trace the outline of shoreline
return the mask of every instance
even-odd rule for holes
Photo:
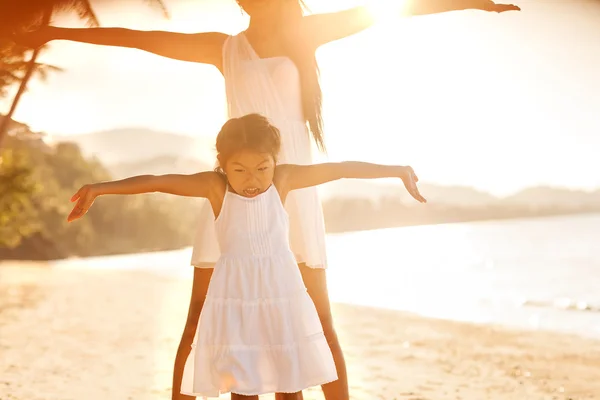
[[[358,234],[366,232],[404,228],[432,226],[462,224],[509,223],[513,221],[520,221],[529,222],[547,219],[568,218],[591,216],[600,216],[600,211],[592,210],[589,211],[567,210],[554,213],[548,213],[500,216],[485,218],[464,218],[454,219],[449,217],[443,220],[423,220],[420,222],[414,222],[408,221],[404,223],[396,223],[388,225],[372,226],[365,226],[361,228],[336,229],[332,228],[326,229],[326,235],[331,236],[337,236],[349,234]],[[4,252],[0,251],[0,256],[4,257],[0,262],[1,263],[6,261],[15,262],[23,261],[28,262],[57,262],[81,258],[96,258],[101,257],[124,256],[142,253],[151,253],[170,252],[182,250],[189,247],[193,244],[191,242],[186,245],[180,246],[160,248],[152,248],[148,249],[138,248],[127,252],[111,251],[92,255],[84,257],[73,255],[63,258],[53,258],[29,260],[14,258],[21,254],[27,253],[28,249],[21,249],[15,253],[5,249]]]
[[[396,312],[417,318],[423,318],[436,321],[462,323],[480,327],[490,327],[494,329],[532,333],[538,332],[572,336],[584,339],[600,341],[600,333],[585,333],[579,330],[568,330],[542,326],[538,327],[511,322],[504,323],[494,320],[478,320],[474,318],[450,316],[438,316],[433,314],[388,306],[338,300],[332,297],[331,304],[343,307],[359,308],[365,311],[378,312]],[[180,283],[191,282],[192,276],[192,266],[187,265],[178,267],[185,274],[165,273],[162,269],[156,270],[147,269],[143,267],[107,268],[95,265],[79,266],[78,261],[88,261],[93,260],[99,264],[110,263],[110,257],[138,257],[140,253],[131,254],[82,258],[74,258],[56,261],[27,261],[23,260],[11,261],[0,261],[0,277],[3,266],[25,268],[47,268],[78,272],[83,270],[105,272],[139,273],[152,275],[161,279],[172,280]],[[570,314],[575,313],[589,313],[589,310],[566,309],[551,307],[538,307],[534,305],[527,307],[516,307],[514,312],[538,309],[542,311],[561,312]],[[151,257],[154,253],[161,254],[178,252],[189,248],[189,247],[178,250],[142,253]],[[590,312],[597,315],[596,311]]]
[[[524,221],[534,221],[543,219],[570,218],[576,217],[595,216],[600,215],[600,211],[596,210],[588,210],[584,211],[576,210],[562,210],[555,212],[544,212],[503,216],[499,215],[487,218],[483,217],[463,218],[454,219],[450,217],[438,220],[424,220],[421,222],[409,222],[398,224],[392,224],[388,226],[383,226],[367,227],[356,229],[348,229],[334,230],[330,229],[325,232],[329,235],[336,235],[354,233],[410,227],[429,226],[456,224],[481,224],[499,222]]]
[[[423,314],[417,312],[389,307],[365,305],[356,303],[332,301],[332,305],[337,305],[341,307],[348,307],[361,309],[365,312],[395,312],[403,314],[407,317],[421,318],[434,321],[463,324],[470,325],[474,327],[488,327],[494,330],[504,330],[510,332],[519,332],[527,334],[532,333],[552,334],[568,336],[581,339],[596,341],[600,342],[600,335],[596,334],[587,334],[577,331],[558,330],[554,329],[541,327],[539,328],[529,326],[527,327],[515,324],[504,324],[499,322],[489,321],[475,321],[465,318],[461,319],[459,318],[441,317]]]
[[[87,269],[75,266],[54,268],[34,263],[0,263],[0,398],[13,400],[126,399],[130,398],[165,399],[169,397],[173,359],[186,318],[191,281],[176,278],[168,279],[146,271]],[[470,400],[489,399],[493,400],[600,399],[600,341],[563,333],[519,330],[497,326],[433,319],[400,311],[335,303],[333,308],[337,331],[346,357],[352,400],[392,399],[421,400],[453,399]],[[305,400],[323,400],[319,388],[305,390]]]

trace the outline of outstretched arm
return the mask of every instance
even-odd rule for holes
[[[288,189],[292,190],[315,186],[325,183],[341,179],[367,179],[390,178],[401,178],[406,188],[413,198],[420,202],[426,203],[425,199],[419,192],[417,186],[418,178],[410,166],[392,166],[352,161],[347,162],[314,164],[312,165],[281,165],[276,168],[283,169],[282,174],[287,184]]]
[[[494,12],[499,13],[509,11],[520,11],[520,7],[513,4],[505,4],[497,3],[491,0],[406,0],[405,5],[402,10],[401,14],[405,16],[413,16],[433,14],[452,11],[471,10],[479,10],[489,12]]]
[[[217,32],[196,33],[190,34],[161,31],[143,31],[120,28],[71,28],[45,27],[36,31],[14,35],[14,41],[20,44],[35,48],[54,40],[63,40],[100,45],[138,49],[173,59],[214,65],[220,68],[222,47],[227,35]]]
[[[127,195],[160,192],[182,196],[209,198],[219,187],[224,185],[221,178],[214,172],[203,172],[191,175],[167,174],[169,175],[145,175],[128,178],[122,180],[112,181],[86,185],[79,189],[71,198],[71,202],[77,202],[67,219],[69,222],[82,217],[89,209],[97,197],[103,195]]]
[[[303,18],[304,30],[309,36],[309,40],[315,47],[353,35],[369,27],[375,23],[377,11],[401,17],[433,14],[445,12],[471,9],[492,12],[519,11],[519,7],[512,4],[497,4],[491,0],[389,0],[371,0],[371,6],[360,6],[337,12],[310,15]]]

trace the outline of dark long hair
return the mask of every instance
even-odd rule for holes
[[[324,130],[322,114],[322,93],[320,83],[320,72],[315,54],[316,49],[310,40],[294,36],[293,32],[302,32],[295,27],[300,24],[305,10],[308,10],[303,0],[280,0],[287,5],[282,20],[282,30],[289,34],[285,39],[289,52],[289,57],[295,64],[299,71],[301,87],[303,111],[305,119],[308,123],[311,132],[315,142],[319,150],[326,152],[326,147],[324,139]]]

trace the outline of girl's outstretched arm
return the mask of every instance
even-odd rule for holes
[[[327,43],[353,35],[373,25],[380,14],[393,17],[412,16],[434,14],[446,12],[471,9],[492,12],[519,11],[519,7],[512,4],[500,4],[490,0],[370,0],[367,5],[352,8],[336,12],[309,15],[304,17],[303,32],[308,35],[307,39],[315,48]]]
[[[326,163],[310,165],[284,165],[278,166],[278,173],[285,180],[288,190],[292,190],[319,185],[325,183],[346,178],[353,179],[401,178],[407,190],[414,199],[425,204],[426,200],[420,193],[417,187],[418,178],[413,169],[409,166],[392,166],[353,161],[348,162],[332,163]]]
[[[89,209],[97,197],[103,195],[127,195],[160,192],[181,196],[210,198],[225,185],[217,172],[208,171],[190,175],[171,174],[165,175],[142,175],[115,181],[104,182],[86,185],[79,189],[71,198],[71,202],[77,202],[67,219],[69,222],[82,217]]]

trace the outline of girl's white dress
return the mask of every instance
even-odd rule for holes
[[[283,164],[312,164],[312,140],[303,117],[299,72],[294,63],[287,57],[259,58],[243,33],[229,37],[223,47],[223,60],[229,117],[239,117],[252,113],[259,113],[268,118],[281,132],[282,146],[278,161]],[[325,229],[321,204],[316,188],[307,188],[290,193],[285,205],[290,219],[290,233],[291,247],[298,263],[304,263],[313,268],[326,268]],[[212,221],[214,217],[210,206],[207,201],[202,211],[199,229],[194,245],[191,264],[197,267],[213,267],[219,256],[219,249]]]
[[[217,397],[222,393],[231,392],[244,395],[255,395],[277,392],[295,392],[337,380],[337,375],[331,351],[325,338],[315,306],[307,292],[289,244],[289,220],[276,187],[272,185],[268,190],[253,198],[248,198],[226,191],[220,214],[214,223],[222,255],[216,263],[198,325],[195,341],[185,366],[181,389],[182,393],[195,396]]]

